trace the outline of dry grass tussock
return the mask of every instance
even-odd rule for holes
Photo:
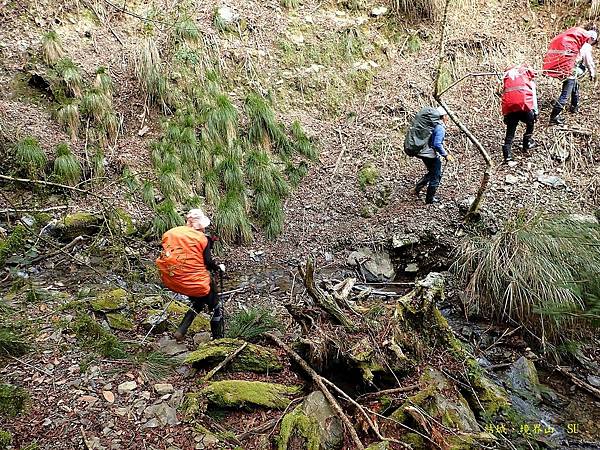
[[[420,19],[430,19],[435,20],[440,19],[443,14],[446,0],[392,0],[391,3],[393,10],[400,14],[406,15],[411,19],[417,20]],[[450,0],[450,6],[453,10],[466,8],[472,6],[474,0]]]
[[[469,236],[460,243],[454,270],[466,285],[465,310],[470,314],[481,314],[499,322],[523,326],[531,336],[538,336],[542,349],[552,350],[554,344],[576,336],[591,323],[586,320],[593,319],[591,312],[598,308],[598,296],[600,292],[600,247],[596,244],[600,238],[600,226],[596,223],[583,222],[570,218],[546,219],[522,211],[517,217],[506,223],[502,230],[492,237],[482,236]]]

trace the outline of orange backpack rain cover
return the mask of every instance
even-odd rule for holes
[[[167,231],[162,238],[162,244],[163,250],[157,259],[156,264],[160,272],[163,283],[168,289],[181,294],[193,297],[207,296],[210,291],[210,275],[205,265],[203,253],[208,243],[207,237],[201,232],[187,226],[180,226]]]

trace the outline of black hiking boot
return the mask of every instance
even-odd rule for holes
[[[579,105],[571,105],[569,108],[569,112],[573,114],[577,114],[579,109],[578,106]]]
[[[186,334],[188,329],[194,320],[197,314],[191,307],[186,313],[182,321],[177,330],[174,334],[174,338],[179,342],[183,340]]]
[[[564,123],[564,119],[560,116],[560,112],[561,114],[563,108],[561,107],[555,106],[552,111],[550,117],[550,124],[561,125],[565,124]]]

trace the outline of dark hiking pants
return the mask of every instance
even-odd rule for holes
[[[426,203],[432,203],[435,194],[441,181],[442,175],[442,165],[441,160],[438,156],[433,158],[427,157],[418,157],[422,160],[426,167],[428,172],[417,182],[415,189],[418,192],[422,190],[427,185]]]
[[[526,129],[523,138],[523,149],[525,150],[529,149],[534,129],[535,115],[533,111],[527,112],[515,112],[507,114],[504,118],[504,122],[507,126],[504,144],[502,148],[504,160],[512,157],[511,150],[518,124],[521,122],[525,123]]]

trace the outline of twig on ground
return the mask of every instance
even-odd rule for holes
[[[244,350],[249,343],[245,342],[229,355],[220,363],[203,377],[201,381],[205,382],[209,380],[221,369],[237,356],[240,352]]]
[[[416,385],[411,385],[403,387],[383,390],[375,392],[367,393],[361,395],[356,398],[362,400],[372,398],[391,395],[401,393],[410,392],[419,388],[419,385],[415,384]]]
[[[9,355],[10,358],[26,366],[43,373],[48,376],[53,377],[53,374],[50,373],[43,369],[36,367],[33,365],[26,362],[19,358]]]
[[[341,149],[337,159],[336,162],[331,178],[332,180],[336,175],[341,161],[343,156],[347,149],[344,141],[342,136],[342,132],[340,128],[338,128],[337,131],[338,133],[341,146]]]
[[[37,184],[47,186],[53,186],[82,193],[88,195],[98,198],[101,200],[107,200],[107,199],[92,192],[91,191],[53,182],[49,182],[40,180],[35,180],[23,178],[18,178],[4,175],[0,175],[0,180],[19,182],[31,184]]]
[[[59,254],[64,253],[68,254],[66,251],[85,239],[85,237],[80,235],[76,237],[70,242],[57,250],[52,252],[48,254],[40,255],[35,258],[31,260],[30,264],[34,264],[42,260],[46,259],[51,258]]]
[[[591,394],[600,399],[600,389],[596,388],[591,385],[580,379],[570,372],[566,367],[556,366],[557,370],[571,379],[572,383]]]
[[[266,333],[265,336],[269,337],[289,354],[312,379],[326,397],[332,408],[346,427],[354,443],[354,448],[361,450],[364,450],[365,448],[357,434],[355,429],[347,416],[343,411],[338,402],[325,385],[324,378],[315,372],[302,357],[301,357],[278,337],[270,333]]]
[[[45,208],[35,209],[37,208],[9,208],[0,210],[0,214],[19,213],[32,212],[37,213],[48,212],[58,210],[67,209],[70,207],[67,205],[62,205],[58,206],[54,206]]]

